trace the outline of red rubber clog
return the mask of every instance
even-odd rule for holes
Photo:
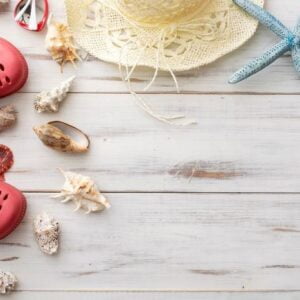
[[[21,222],[25,214],[27,205],[26,200],[23,194],[17,189],[1,180],[5,172],[10,169],[13,164],[13,153],[8,147],[4,145],[0,145],[0,240],[4,238],[8,235],[14,231]]]
[[[26,204],[26,200],[23,194],[18,190],[12,186],[4,182],[0,182],[0,240],[4,238],[14,231],[21,222],[25,214],[27,205]]]
[[[0,38],[0,98],[11,94],[19,90],[24,85],[27,80],[28,76],[28,66],[26,61],[24,57],[16,47],[11,44],[11,43],[4,39]]]

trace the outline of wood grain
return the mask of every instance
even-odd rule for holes
[[[1,104],[15,103],[19,112],[19,120],[16,126],[0,135],[0,141],[13,149],[15,156],[15,166],[7,176],[7,181],[28,192],[29,208],[25,220],[14,234],[0,242],[0,269],[14,272],[19,278],[18,291],[8,298],[15,300],[81,299],[134,300],[138,299],[153,300],[171,299],[176,300],[248,300],[299,299],[300,243],[299,193],[300,161],[299,147],[300,129],[299,75],[293,69],[290,54],[285,55],[264,71],[249,80],[234,86],[227,84],[227,80],[234,71],[278,41],[270,31],[260,27],[252,40],[235,52],[206,67],[177,74],[182,95],[176,95],[173,81],[168,73],[161,72],[145,98],[155,111],[170,114],[183,113],[198,120],[198,126],[183,128],[172,128],[153,120],[137,108],[122,81],[117,66],[90,58],[75,69],[68,65],[61,74],[58,66],[52,61],[44,46],[44,33],[25,32],[14,23],[12,13],[17,0],[12,0],[10,5],[0,9],[0,36],[8,39],[21,49],[29,63],[30,75],[28,83],[18,94],[1,100]],[[56,167],[75,171],[92,176],[107,195],[113,205],[111,210],[91,216],[72,213],[72,205],[64,205],[50,198],[49,192],[57,191],[64,182]],[[32,126],[57,118],[75,125],[89,134],[92,140],[91,152],[83,156],[64,155],[45,148],[33,133]],[[47,211],[60,221],[62,230],[61,250],[58,256],[48,257],[39,252],[32,233],[32,218],[41,211]],[[35,95],[43,89],[50,89],[72,74],[78,75],[71,93],[58,114],[39,115],[33,111],[32,103]],[[299,0],[292,0],[286,5],[280,0],[266,1],[266,7],[291,28],[295,25],[300,7]],[[135,91],[142,91],[152,76],[153,70],[138,68],[132,79]],[[51,9],[57,19],[64,20],[63,1],[50,0]]]
[[[34,94],[20,94],[3,100],[2,103],[15,103],[19,112],[18,125],[0,135],[1,142],[11,147],[15,154],[15,164],[11,172],[7,174],[7,180],[25,191],[57,191],[63,183],[63,178],[58,171],[59,167],[92,176],[104,191],[123,192],[137,191],[144,192],[299,192],[300,160],[299,144],[300,140],[300,104],[298,96],[286,96],[283,101],[282,96],[192,95],[154,95],[146,98],[155,110],[167,114],[183,113],[198,120],[198,125],[182,128],[174,128],[154,120],[139,109],[134,103],[131,95],[119,95],[73,94],[66,100],[58,114],[37,114],[33,109]],[[91,137],[91,150],[86,155],[66,155],[45,147],[34,134],[31,127],[56,119],[61,120],[77,126]]]
[[[300,208],[299,195],[219,194],[106,194],[112,205],[111,209],[101,214],[87,215],[72,212],[74,205],[61,204],[46,194],[28,194],[29,209],[25,220],[14,234],[1,242],[0,268],[11,271],[18,275],[21,290],[113,290],[224,291],[235,291],[298,290],[300,270],[299,242],[300,218],[298,212]],[[61,249],[58,256],[49,257],[41,253],[34,239],[32,231],[32,218],[43,210],[57,218],[61,225]]]

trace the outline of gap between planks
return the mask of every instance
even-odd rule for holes
[[[112,194],[184,194],[205,195],[223,195],[221,194],[227,195],[229,194],[236,195],[242,194],[253,195],[300,195],[300,192],[191,192],[181,191],[183,192],[178,191],[174,192],[175,191],[117,191],[101,190],[101,193]],[[22,190],[23,193],[32,194],[53,194],[58,193],[61,191],[59,190]]]
[[[19,289],[14,292],[34,292],[39,293],[41,292],[54,293],[58,292],[63,293],[69,293],[73,292],[80,293],[88,293],[86,292],[93,293],[137,293],[135,294],[144,293],[281,293],[300,292],[300,289],[273,289],[269,290],[259,289],[248,290],[246,289],[242,290],[236,289],[221,290],[191,289],[180,289],[176,290],[170,289],[159,289],[155,290],[149,289],[150,290],[144,289],[77,289],[68,289],[64,290],[56,289],[51,290],[35,289]]]
[[[202,92],[190,91],[184,91],[184,90],[180,92],[181,93],[167,91],[147,92],[137,92],[137,94],[142,96],[145,95],[198,95],[205,96],[205,95],[209,96],[213,95],[220,96],[218,95],[225,96],[235,95],[238,96],[292,96],[296,96],[300,95],[300,93],[287,93],[281,92],[283,93],[276,92],[278,93],[264,92],[238,92],[240,91],[234,92],[221,92],[223,91],[217,92],[212,92],[206,91]],[[105,91],[101,92],[87,92],[83,91],[85,92],[69,92],[70,96],[72,94],[95,95],[130,95],[130,92],[109,92]],[[23,91],[15,93],[18,94],[32,94],[34,95],[40,93],[38,92],[30,92]]]

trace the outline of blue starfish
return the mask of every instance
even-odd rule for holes
[[[255,59],[250,62],[238,71],[230,78],[229,83],[237,83],[249,77],[263,69],[269,65],[282,55],[289,51],[293,52],[292,53],[292,57],[295,68],[300,73],[300,19],[293,33],[278,20],[273,16],[262,8],[248,0],[233,0],[234,2],[255,18],[259,20],[263,24],[276,34],[283,40],[264,53],[262,56]]]

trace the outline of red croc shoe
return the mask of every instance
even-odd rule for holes
[[[13,154],[9,148],[4,145],[0,145],[0,240],[4,238],[14,231],[21,222],[25,214],[27,205],[26,200],[24,196],[19,190],[12,186],[4,182],[4,173],[9,170],[13,163]]]
[[[4,238],[14,231],[21,222],[22,221],[26,211],[26,200],[23,194],[18,190],[12,186],[4,182],[0,182],[0,240]]]
[[[28,66],[26,61],[24,57],[17,48],[7,41],[7,40],[0,38],[0,98],[11,94],[19,90],[24,85],[27,80],[28,76]]]

